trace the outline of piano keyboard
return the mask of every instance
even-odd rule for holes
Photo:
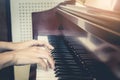
[[[43,39],[45,41],[46,39],[46,41],[50,40],[49,41],[55,48],[52,53],[53,56],[55,61],[55,70],[52,70],[44,71],[40,69],[40,65],[39,67],[38,65],[37,72],[36,80],[74,80],[72,79],[77,80],[81,80],[79,79],[86,80],[96,80],[91,74],[89,71],[88,72],[86,67],[85,69],[83,65],[78,65],[77,61],[76,63],[77,59],[75,59],[72,51],[70,51],[65,43],[64,38],[63,40],[62,36],[56,37],[58,36],[51,37],[53,36],[49,36],[48,38],[44,36],[39,36],[38,39],[39,40]],[[84,64],[84,62],[80,63],[83,64]],[[86,62],[89,63],[90,65],[90,62]]]
[[[78,44],[77,41],[72,40],[72,38],[71,37],[55,36],[47,36],[49,37],[42,36],[44,37],[39,37],[38,39],[42,38],[42,39],[47,41],[54,46],[55,49],[53,50],[51,54],[53,55],[55,62],[55,68],[54,70],[50,70],[46,71],[41,70],[40,66],[37,66],[36,75],[37,73],[36,78],[36,80],[116,80],[110,77],[112,77],[112,76],[108,74],[111,72],[107,72],[107,69],[102,66],[101,65],[101,64],[92,58],[88,53],[90,53],[81,45],[83,44]],[[102,67],[103,72],[109,75],[109,78],[107,77],[103,74],[101,74],[101,70],[97,70],[97,69],[101,69]]]

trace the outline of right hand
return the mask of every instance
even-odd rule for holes
[[[41,48],[43,47],[38,47],[34,46],[32,47],[31,47],[23,49],[12,51],[12,52],[14,55],[13,63],[16,65],[32,64],[36,64],[36,63],[40,65],[45,71],[46,69],[47,71],[48,67],[54,69],[54,61],[52,57],[50,56],[52,56],[50,52],[48,50],[44,49]],[[47,63],[42,59],[46,59],[48,63]]]

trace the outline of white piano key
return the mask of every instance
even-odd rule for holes
[[[48,36],[38,36],[37,39],[43,41],[50,42],[48,40]]]
[[[38,65],[37,64],[36,76],[36,80],[58,80],[57,76],[56,78],[55,75],[55,71],[51,69],[47,70],[49,71],[45,71]],[[48,37],[46,36],[38,36],[38,40],[42,40],[48,42],[49,42],[48,39]],[[46,62],[46,61],[45,60],[45,62]]]

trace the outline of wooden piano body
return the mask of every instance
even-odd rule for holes
[[[117,80],[118,77],[118,80],[120,79],[120,12],[118,11],[113,11],[105,10],[98,8],[93,7],[86,5],[79,6],[75,6],[75,1],[73,0],[69,1],[64,2],[66,3],[62,3],[54,8],[50,10],[41,12],[36,12],[32,13],[33,31],[33,38],[37,40],[37,36],[42,36],[57,35],[70,36],[75,39],[79,42],[80,41],[86,48],[86,49],[90,51],[90,55],[92,55],[92,57],[100,62],[101,62],[107,66],[116,78],[116,80]],[[35,71],[36,67],[32,66],[31,65],[31,69],[30,80],[33,80],[33,77],[35,77],[36,73]],[[102,73],[107,76],[108,75],[103,73],[105,72],[103,71],[104,72]]]

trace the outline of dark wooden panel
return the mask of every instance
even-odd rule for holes
[[[11,28],[10,23],[10,15],[9,8],[10,8],[9,4],[9,0],[0,0],[0,41],[11,41],[11,30],[10,26]],[[11,67],[7,67],[1,70],[0,71],[0,80],[14,80],[14,73],[13,66],[9,66]]]
[[[6,4],[5,1],[6,0],[0,0],[0,40],[7,40],[7,28],[6,15],[6,5],[4,4]]]
[[[11,25],[10,20],[10,7],[9,0],[0,0],[0,42],[1,40],[4,41],[11,41],[11,26],[10,23]]]

